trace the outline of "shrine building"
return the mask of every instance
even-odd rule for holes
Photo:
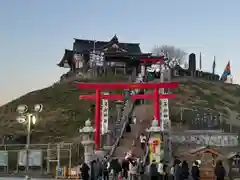
[[[152,53],[142,53],[139,43],[127,43],[119,42],[118,38],[116,35],[109,41],[98,41],[83,39],[74,39],[73,50],[66,49],[64,55],[60,61],[57,65],[62,68],[67,68],[71,71],[68,72],[85,72],[92,68],[97,67],[101,69],[102,67],[105,70],[111,71],[116,74],[120,73],[129,74],[133,69],[133,67],[139,69],[140,57],[146,56],[150,56]]]

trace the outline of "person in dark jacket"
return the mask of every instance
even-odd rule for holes
[[[164,180],[168,180],[169,178],[168,179],[169,175],[169,168],[166,162],[165,164],[164,162],[163,167],[163,173],[164,173],[162,177],[163,179]]]
[[[122,174],[123,172],[122,176],[126,179],[128,179],[129,164],[129,160],[128,159],[124,159],[122,162]]]
[[[91,166],[90,171],[91,176],[91,180],[97,180],[97,175],[95,171],[96,167],[96,160],[92,160],[94,161],[91,161],[90,166]]]
[[[182,172],[181,161],[179,160],[174,167],[174,180],[182,180],[182,177],[181,179],[182,175]]]
[[[80,168],[81,172],[81,175],[83,180],[89,180],[89,171],[90,169],[86,163],[83,163],[81,169]]]
[[[138,167],[139,179],[142,180],[144,179],[145,168],[144,163],[143,161],[140,161],[138,165]]]
[[[191,173],[193,180],[200,180],[200,175],[199,164],[196,160],[193,164],[191,171]]]
[[[181,170],[182,168],[181,175],[181,180],[187,180],[189,177],[189,170],[188,163],[185,161],[183,161],[182,163],[182,167]]]
[[[109,171],[110,163],[106,160],[108,159],[104,159],[102,162],[102,171],[103,179],[105,180],[109,180]],[[101,177],[100,180],[102,179]]]
[[[113,174],[113,180],[117,180],[118,176],[121,171],[121,165],[118,160],[119,159],[112,159],[110,163],[110,170],[112,170]]]
[[[154,160],[152,160],[152,163],[150,165],[150,180],[158,180],[159,175],[158,171],[158,167],[156,161]]]
[[[216,164],[214,171],[216,178],[216,180],[224,180],[224,178],[226,175],[226,171],[223,165],[222,161],[218,161]]]

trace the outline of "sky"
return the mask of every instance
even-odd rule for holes
[[[108,0],[0,0],[0,77],[2,78],[0,88],[0,105],[12,100],[30,91],[46,87],[56,82],[63,73],[68,70],[59,68],[56,64],[60,61],[64,53],[64,49],[72,49],[73,38],[77,38],[101,40],[109,40],[116,34],[121,42],[139,42],[143,52],[150,52],[155,45],[173,45],[189,53],[194,52],[198,56],[202,51],[202,64],[204,70],[211,71],[212,67],[213,56],[216,55],[216,72],[221,74],[228,61],[230,60],[232,69],[232,73],[235,83],[240,83],[239,59],[240,43],[240,25],[239,21],[240,13],[239,9],[240,5],[240,1],[234,0],[230,1],[208,0],[195,1],[191,0],[122,0],[120,1]]]

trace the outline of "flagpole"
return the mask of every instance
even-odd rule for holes
[[[216,62],[215,63],[216,57],[214,55],[213,60],[213,68],[212,66],[213,70],[212,68],[212,74],[215,74],[215,70]]]
[[[200,51],[199,65],[200,72],[202,69],[202,56]]]

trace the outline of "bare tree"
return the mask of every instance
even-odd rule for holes
[[[153,54],[157,56],[159,56],[163,54],[167,57],[166,64],[169,66],[181,65],[185,63],[185,56],[188,54],[185,51],[181,49],[171,45],[163,45],[161,46],[155,46],[152,51]]]

